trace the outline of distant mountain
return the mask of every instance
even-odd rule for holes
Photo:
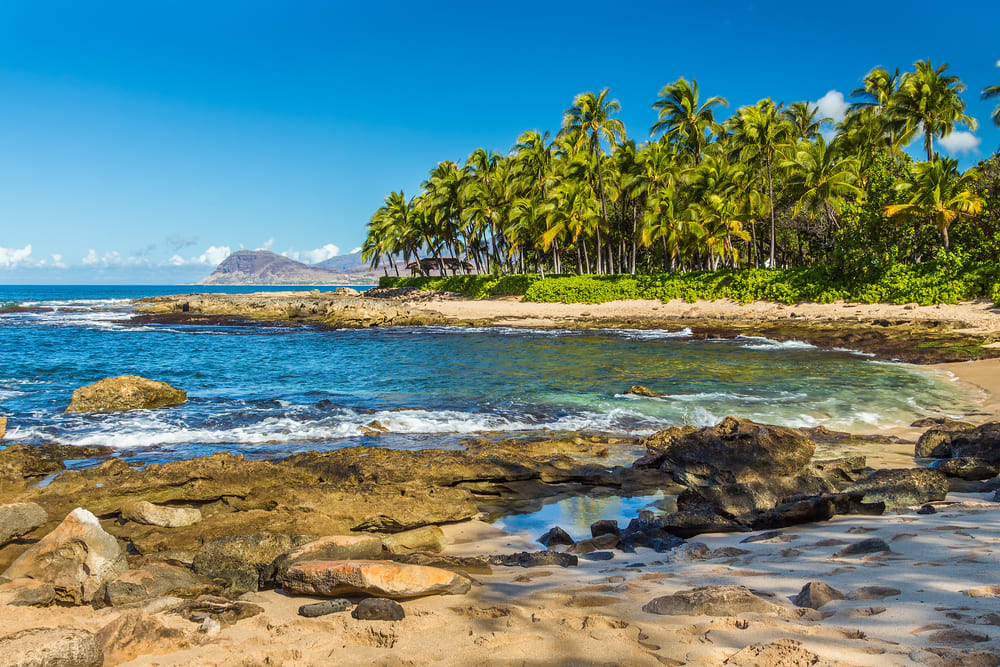
[[[268,251],[254,251],[243,250],[232,253],[210,275],[198,284],[284,285],[369,284],[376,282],[375,275],[365,272],[336,270],[322,266],[308,265]]]
[[[362,261],[360,252],[344,255],[340,255],[332,257],[315,265],[316,266],[349,274],[368,274],[372,272],[367,264]],[[381,268],[378,273],[381,274]]]

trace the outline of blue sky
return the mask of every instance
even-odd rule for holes
[[[769,96],[780,101],[821,100],[830,113],[873,65],[907,68],[918,58],[948,63],[970,88],[965,97],[981,128],[952,140],[951,151],[967,167],[1000,146],[1000,132],[987,119],[992,105],[978,100],[982,87],[1000,82],[1000,4],[995,2],[943,3],[744,3],[608,3],[268,2],[150,2],[10,0],[0,4],[0,283],[183,282],[201,279],[228,250],[265,247],[308,261],[360,246],[367,218],[392,188],[413,192],[439,159],[461,160],[478,145],[505,152],[523,129],[557,130],[562,111],[577,92],[608,86],[624,106],[621,116],[633,138],[644,139],[655,116],[650,107],[660,87],[680,76],[697,78],[704,95],[725,95],[733,108]]]

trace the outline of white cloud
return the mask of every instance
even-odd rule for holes
[[[831,118],[836,124],[843,120],[849,107],[849,103],[845,99],[842,92],[835,90],[830,90],[814,104],[819,110],[821,116]]]
[[[275,238],[271,236],[268,241],[264,243],[262,247],[256,249],[258,250],[270,250],[272,246],[273,246],[275,242]]]
[[[197,265],[216,266],[228,257],[231,253],[231,248],[228,246],[211,246],[198,256],[187,259],[175,254],[167,261],[174,266]]]
[[[0,267],[5,268],[13,268],[23,264],[27,264],[32,253],[32,246],[29,244],[20,249],[0,247]]]
[[[329,243],[315,249],[304,251],[298,251],[292,250],[286,251],[283,255],[294,260],[312,264],[317,264],[340,254],[338,246]]]
[[[95,249],[90,249],[85,257],[81,259],[82,264],[87,265],[93,265],[98,263],[99,259],[96,253]]]
[[[954,131],[939,140],[941,145],[950,153],[958,154],[967,153],[976,153],[982,140],[971,132],[965,131]]]
[[[362,249],[360,246],[351,250],[349,254],[354,254],[358,253],[362,251]]]
[[[63,256],[57,253],[53,253],[51,256],[53,263],[56,268],[67,268],[67,265],[63,261]]]

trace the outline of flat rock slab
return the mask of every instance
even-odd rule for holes
[[[376,560],[382,558],[383,542],[379,537],[370,535],[332,535],[308,542],[287,552],[279,557],[273,564],[279,578],[292,564],[313,560]]]
[[[785,615],[784,608],[757,595],[744,586],[724,585],[704,586],[653,599],[642,608],[644,612],[662,615],[721,616],[730,616],[745,613],[774,614]]]
[[[17,503],[0,505],[0,546],[5,545],[13,540],[21,537],[41,526],[48,520],[48,515],[42,507],[34,503]]]
[[[556,565],[562,567],[574,567],[578,565],[578,559],[576,555],[553,551],[542,551],[538,552],[522,552],[511,554],[494,555],[489,557],[490,565],[530,567]]]
[[[393,554],[407,553],[413,551],[441,552],[445,546],[445,536],[443,531],[439,526],[429,525],[397,533],[382,536],[381,541],[384,549]]]
[[[471,587],[471,580],[461,575],[444,569],[415,565],[409,565],[386,561],[363,561],[342,560],[338,561],[307,561],[291,566],[279,580],[286,593],[330,596],[357,593],[400,599],[442,594],[465,594]]]
[[[83,630],[71,628],[36,628],[22,631],[0,638],[0,654],[6,667],[101,667],[104,662],[103,652],[95,635]]]
[[[865,586],[849,592],[847,596],[849,600],[881,600],[890,597],[894,597],[901,594],[901,590],[896,588],[881,586]]]
[[[348,599],[338,598],[316,603],[299,606],[298,615],[305,617],[312,618],[345,611],[351,608],[352,604]]]
[[[130,521],[142,524],[171,528],[190,526],[201,521],[202,515],[199,509],[188,507],[179,507],[159,506],[146,501],[140,501],[124,506],[121,511],[121,518]]]
[[[359,620],[368,620],[397,621],[405,618],[405,611],[401,605],[393,600],[382,598],[369,598],[361,601],[352,613],[352,617]]]

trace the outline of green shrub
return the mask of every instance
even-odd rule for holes
[[[469,298],[520,295],[530,302],[599,303],[623,299],[684,300],[689,302],[727,298],[742,303],[765,300],[789,304],[803,302],[829,303],[839,300],[867,303],[921,304],[954,303],[983,297],[992,299],[1000,305],[1000,264],[969,261],[957,255],[942,255],[933,261],[915,265],[894,265],[862,282],[820,265],[803,269],[774,270],[750,269],[735,271],[695,272],[683,274],[554,276],[543,278],[536,274],[505,276],[462,276],[399,278],[381,278],[381,287],[411,287],[458,292]]]

